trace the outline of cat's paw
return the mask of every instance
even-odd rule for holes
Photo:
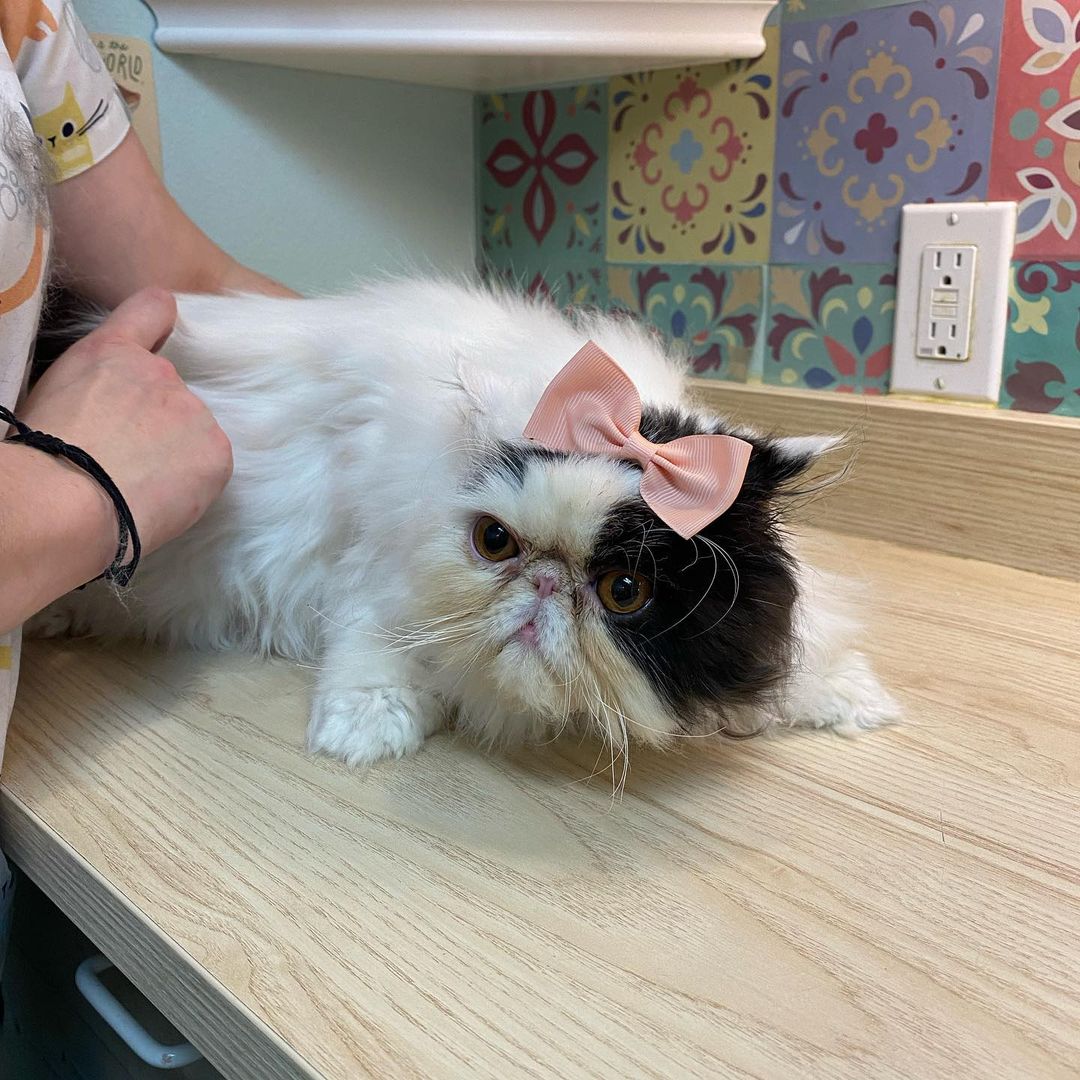
[[[76,631],[74,612],[65,602],[66,598],[62,598],[30,617],[23,626],[23,632],[26,637],[43,638],[73,635]]]
[[[340,758],[351,766],[367,765],[386,759],[396,759],[415,752],[439,725],[439,717],[433,698],[406,687],[376,687],[321,692],[313,705],[307,740],[309,750]]]
[[[825,673],[805,672],[797,676],[783,699],[780,710],[780,721],[792,726],[816,728],[829,728],[840,734],[850,736],[897,722],[902,718],[901,706],[881,684],[863,654],[850,652]]]

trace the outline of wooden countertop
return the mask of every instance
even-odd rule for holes
[[[10,853],[228,1077],[435,1076],[1076,1077],[1080,1060],[1080,585],[1002,567],[909,550],[878,541],[818,535],[819,562],[856,572],[867,587],[867,649],[910,713],[906,725],[853,741],[811,732],[726,744],[677,757],[637,754],[624,797],[612,802],[610,775],[587,782],[597,748],[564,744],[492,759],[443,734],[414,759],[357,773],[301,752],[310,670],[234,656],[166,655],[134,647],[109,652],[89,643],[30,643],[3,774],[2,839]]]

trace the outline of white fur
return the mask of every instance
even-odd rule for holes
[[[39,632],[137,633],[167,643],[273,652],[321,666],[309,731],[309,746],[359,764],[413,752],[449,713],[485,742],[542,737],[564,726],[592,727],[625,759],[628,738],[663,746],[678,725],[644,679],[611,643],[597,607],[572,612],[572,598],[586,590],[581,568],[609,506],[633,492],[636,474],[613,462],[590,458],[528,471],[523,490],[495,475],[470,492],[463,485],[480,447],[494,438],[517,440],[544,387],[589,336],[618,359],[648,403],[684,404],[685,372],[646,331],[625,320],[598,318],[576,323],[527,300],[434,281],[397,281],[331,299],[287,300],[253,297],[180,297],[180,322],[165,351],[188,383],[209,405],[233,441],[236,472],[224,495],[198,526],[145,561],[123,606],[100,585],[65,599],[38,620]],[[778,698],[776,711],[782,721],[851,730],[894,719],[896,708],[850,645],[848,627],[805,606],[801,618],[802,664]],[[523,560],[516,577],[475,558],[467,539],[477,513],[491,513],[533,543],[537,556]],[[532,578],[541,571],[556,575],[560,589],[539,604]],[[509,639],[531,617],[539,634],[535,650]]]

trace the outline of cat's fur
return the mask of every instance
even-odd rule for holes
[[[207,402],[234,443],[235,473],[223,497],[196,527],[144,561],[122,603],[102,584],[67,597],[38,620],[38,631],[138,634],[167,643],[276,652],[320,667],[309,729],[309,746],[359,764],[414,751],[447,717],[485,743],[546,737],[565,727],[593,730],[623,752],[633,740],[660,746],[688,737],[755,730],[773,720],[854,730],[892,720],[897,709],[852,645],[852,625],[813,597],[780,523],[786,494],[830,439],[775,439],[756,435],[687,407],[684,365],[668,358],[655,338],[630,320],[605,317],[573,320],[529,300],[432,280],[376,284],[339,298],[180,297],[180,321],[164,351],[191,387]],[[655,442],[704,431],[737,434],[755,443],[744,486],[733,506],[697,537],[684,541],[651,514],[637,492],[641,474],[636,463],[547,451],[523,440],[522,431],[547,382],[591,336],[634,380],[645,404],[641,431]],[[612,615],[598,602],[594,579],[609,567],[641,572],[656,584],[652,602],[635,615]],[[493,515],[520,539],[521,556],[496,564],[479,558],[469,538],[478,515]]]

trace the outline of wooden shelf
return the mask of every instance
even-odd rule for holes
[[[207,56],[295,68],[475,90],[516,88],[599,78],[627,71],[754,56],[764,51],[763,24],[775,0],[423,0],[372,2],[365,0],[154,0],[148,1],[158,20],[155,42],[166,52]]]

